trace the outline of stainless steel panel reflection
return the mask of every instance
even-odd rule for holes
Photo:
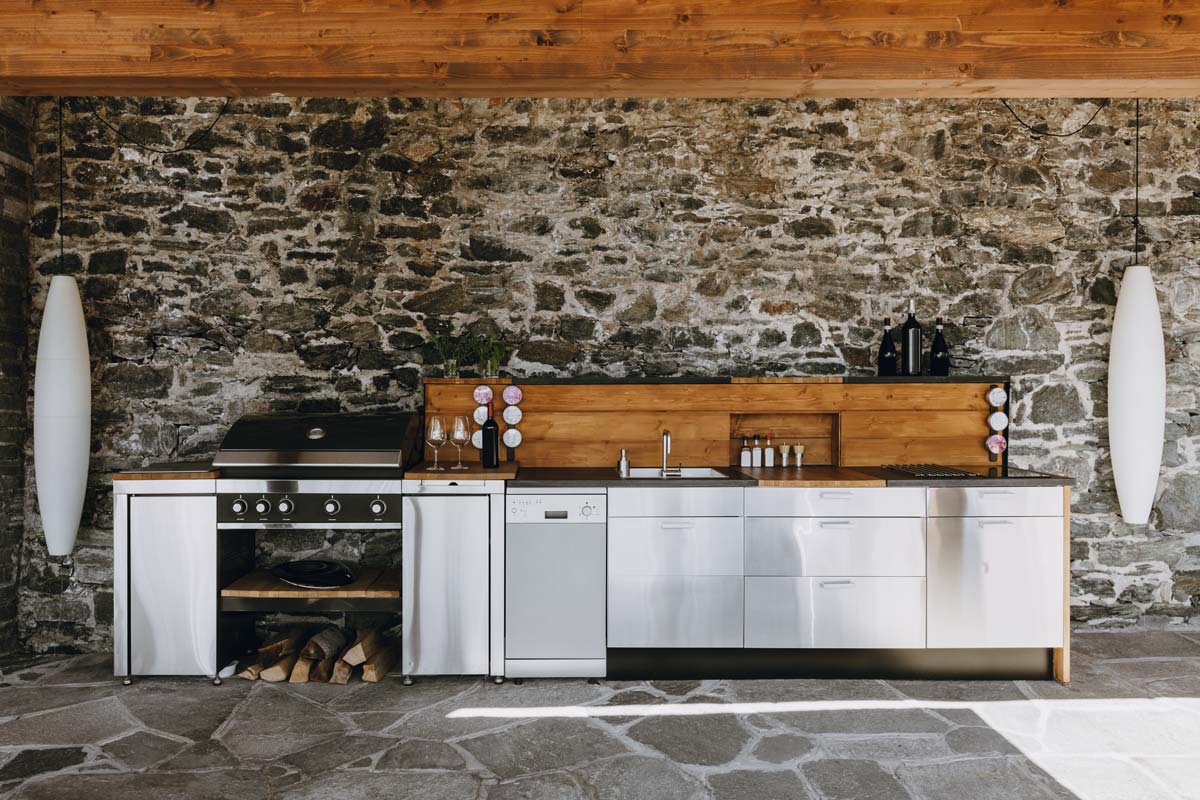
[[[794,518],[773,517],[769,518],[746,518],[746,574],[769,576],[919,576],[926,574],[925,520],[920,518]]]
[[[834,578],[753,577],[746,579],[745,646],[763,648],[921,648],[925,646],[925,579],[904,577]]]
[[[736,517],[650,517],[610,519],[608,523],[609,573],[615,575],[743,575],[743,519]]]
[[[608,490],[609,517],[682,516],[741,517],[743,507],[743,487],[613,487]]]
[[[928,488],[929,517],[1002,516],[1006,517],[1027,516],[1064,516],[1064,493],[1062,487],[986,487]]]
[[[731,576],[627,575],[610,575],[608,599],[608,647],[741,647],[743,643],[743,578]]]
[[[1063,519],[1056,517],[937,518],[928,520],[928,646],[942,648],[1002,647],[1061,647],[1063,643],[1064,585]]]
[[[405,674],[487,674],[489,663],[489,500],[488,496],[460,496],[404,497],[403,506],[402,664]]]
[[[191,496],[135,496],[129,499],[130,534],[129,559],[130,672],[139,675],[215,675],[217,670],[217,546],[215,497]]]
[[[823,517],[921,517],[925,515],[925,489],[912,487],[818,488],[747,487],[745,491],[746,516]]]

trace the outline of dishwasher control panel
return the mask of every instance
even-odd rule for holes
[[[600,494],[591,495],[557,494],[508,495],[506,505],[506,523],[606,523],[607,511],[606,495]]]

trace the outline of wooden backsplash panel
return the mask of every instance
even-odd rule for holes
[[[862,466],[901,462],[930,462],[966,465],[990,463],[984,446],[988,408],[984,396],[988,383],[836,383],[774,382],[627,384],[522,384],[524,420],[517,426],[525,439],[515,455],[526,466],[614,466],[621,448],[626,448],[635,467],[661,464],[661,432],[665,428],[672,431],[673,449],[670,462],[696,466],[722,466],[737,462],[741,436],[772,431],[779,440],[806,444],[805,463]],[[471,394],[479,379],[428,379],[425,386],[427,413],[470,415],[476,407]],[[489,381],[495,392],[497,417],[504,406],[499,393],[511,380]],[[463,459],[478,460],[478,451],[467,447]]]

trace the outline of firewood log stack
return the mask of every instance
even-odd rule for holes
[[[292,628],[276,636],[261,646],[252,660],[245,664],[237,675],[245,679],[295,683],[324,682],[343,685],[349,683],[356,671],[365,682],[380,682],[400,659],[399,643],[387,639],[379,629],[359,630],[353,641],[348,641],[342,631],[333,625],[310,635],[301,628]]]

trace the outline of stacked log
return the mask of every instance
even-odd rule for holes
[[[335,626],[329,626],[309,636],[302,628],[288,629],[261,646],[255,655],[236,675],[245,679],[274,682],[287,681],[291,683],[322,682],[346,685],[357,671],[365,682],[380,682],[401,658],[399,642],[389,641],[379,629],[360,629],[353,641],[348,642],[342,631]]]

